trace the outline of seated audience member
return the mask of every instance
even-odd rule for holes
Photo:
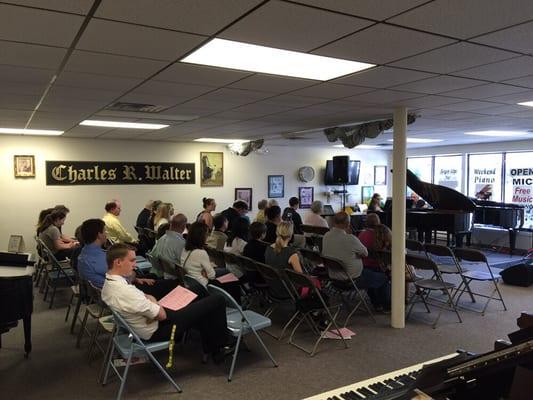
[[[67,217],[70,212],[70,208],[69,210],[65,205],[56,205],[53,210],[63,212]],[[62,228],[60,225],[59,229],[61,233],[61,238],[65,243],[69,243],[75,241],[77,241],[62,233]]]
[[[135,243],[137,242],[127,230],[123,226],[118,218],[121,212],[121,205],[120,201],[116,200],[112,200],[105,205],[105,209],[106,213],[102,219],[105,223],[106,227],[106,231],[108,238],[114,242],[123,243]]]
[[[58,260],[63,260],[66,258],[71,258],[72,250],[80,244],[76,241],[71,240],[67,242],[62,239],[60,228],[64,223],[67,215],[61,211],[53,211],[47,215],[44,220],[38,231],[39,237],[56,258]]]
[[[209,282],[223,288],[234,297],[236,301],[240,302],[240,288],[238,282],[231,282],[223,284],[215,280],[217,274],[205,249],[208,230],[207,226],[203,223],[195,222],[190,226],[186,240],[185,246],[181,256],[181,266],[185,271],[186,275],[194,279],[205,288]]]
[[[162,203],[158,208],[154,217],[154,230],[157,232],[160,226],[164,224],[168,224],[170,220],[172,214],[171,211],[171,205],[167,203]]]
[[[428,208],[428,207],[427,203],[416,193],[414,191],[411,195],[412,204],[412,208],[419,209],[421,209]]]
[[[286,268],[291,268],[297,272],[303,273],[302,266],[300,262],[298,250],[295,248],[288,245],[293,233],[293,223],[283,221],[277,225],[275,242],[266,248],[265,255],[265,260],[266,264],[283,269]]]
[[[298,197],[291,197],[289,200],[289,206],[283,211],[282,220],[292,222],[294,226],[294,234],[304,234],[301,227],[303,223],[300,215],[297,211],[300,203]]]
[[[368,249],[373,250],[382,250],[374,248],[375,242],[375,230],[380,224],[380,220],[378,214],[372,213],[367,215],[366,222],[366,229],[359,233],[358,238],[361,243]],[[364,256],[362,259],[363,267],[378,270],[379,268],[378,260],[372,257]]]
[[[104,220],[99,219],[90,219],[83,222],[80,228],[82,238],[84,245],[78,257],[77,264],[80,276],[88,281],[98,288],[102,288],[104,282],[107,269],[106,254],[102,247],[106,242],[107,238]],[[139,279],[132,276],[132,283],[140,285],[153,285],[154,281],[150,279]]]
[[[255,222],[259,222],[264,224],[266,221],[265,211],[269,202],[265,199],[263,199],[258,202],[258,212],[255,219]]]
[[[54,208],[48,208],[40,211],[38,218],[38,221],[36,227],[37,235],[38,235],[41,229],[43,224],[46,217],[47,216],[54,211]]]
[[[165,235],[170,226],[170,223],[164,223],[159,226],[156,232],[156,240],[160,239],[161,237]]]
[[[223,251],[228,239],[228,237],[225,233],[228,227],[228,221],[225,216],[221,214],[218,214],[213,217],[213,225],[214,229],[209,236],[206,243],[208,247],[214,248],[219,251]]]
[[[177,275],[171,275],[164,272],[162,267],[158,261],[159,257],[169,261],[174,264],[176,263],[180,264],[181,260],[181,254],[185,246],[185,240],[183,236],[187,223],[187,219],[185,215],[180,213],[172,217],[169,227],[165,234],[157,240],[153,249],[148,253],[153,259],[151,272],[155,273],[159,277],[163,276],[166,279],[176,279]]]
[[[249,239],[249,228],[250,224],[248,219],[242,218],[235,221],[234,228],[232,232],[232,239],[228,239],[228,247],[224,250],[230,253],[238,255],[242,255],[244,247],[245,247]],[[240,279],[244,274],[244,270],[239,266],[234,264],[230,264],[226,263],[226,267],[229,271],[233,273]]]
[[[381,203],[382,199],[379,193],[374,193],[369,203],[368,207],[367,212],[382,212]]]
[[[242,255],[249,258],[262,263],[265,263],[265,253],[268,243],[264,242],[263,240],[266,234],[266,228],[265,224],[259,222],[255,222],[250,225],[249,232],[250,239],[246,245],[243,250]]]
[[[155,200],[152,205],[152,208],[150,217],[148,223],[147,229],[154,230],[154,218],[160,205],[164,203],[160,200]]]
[[[277,200],[275,199],[269,199],[267,204],[267,208],[269,208],[273,206],[278,206],[279,208],[279,204]]]
[[[221,361],[225,354],[224,347],[227,342],[227,331],[225,301],[219,296],[210,296],[198,299],[178,311],[167,310],[156,302],[167,293],[162,293],[159,298],[144,293],[128,282],[126,277],[133,273],[135,266],[135,251],[130,247],[123,244],[114,244],[108,251],[106,256],[108,269],[102,290],[102,300],[114,311],[120,314],[137,334],[144,340],[151,341],[164,341],[169,340],[173,325],[176,325],[176,333],[181,334],[190,328],[194,328],[200,331],[204,354],[211,354],[216,362]]]
[[[230,207],[222,212],[228,221],[228,230],[231,231],[233,230],[233,225],[237,219],[245,216],[248,211],[248,206],[243,200],[239,200],[234,202],[232,207]]]
[[[350,226],[350,220],[348,215],[344,212],[340,212],[334,215],[334,226],[329,232],[324,235],[322,254],[325,256],[335,258],[342,261],[348,275],[353,279],[359,288],[366,289],[373,304],[376,310],[390,309],[390,286],[388,277],[384,273],[375,271],[367,268],[363,268],[361,257],[365,257],[369,254],[367,250],[355,236],[347,233]],[[347,278],[344,274],[338,275],[331,273],[330,277],[334,279],[343,280]]]
[[[310,209],[311,212],[306,215],[304,220],[304,224],[307,225],[322,227],[329,228],[327,221],[320,215],[323,211],[323,203],[317,200],[312,202]]]
[[[202,200],[203,204],[203,211],[199,213],[197,217],[196,222],[202,222],[207,225],[210,232],[213,228],[213,219],[212,212],[214,212],[216,208],[216,201],[212,198],[205,198],[205,196]]]
[[[145,228],[149,228],[149,224],[150,218],[152,214],[152,209],[154,201],[153,200],[149,200],[139,214],[136,221],[136,227]]]
[[[266,227],[266,233],[264,241],[268,243],[274,243],[276,240],[276,230],[278,225],[282,222],[281,215],[281,210],[279,206],[272,206],[267,208],[265,213],[267,218]]]

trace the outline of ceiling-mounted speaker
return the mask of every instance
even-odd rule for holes
[[[345,184],[349,183],[349,156],[333,156],[333,181],[338,184]]]

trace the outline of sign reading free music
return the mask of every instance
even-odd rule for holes
[[[126,162],[72,161],[46,161],[46,185],[105,185],[128,184],[195,184],[195,163]]]

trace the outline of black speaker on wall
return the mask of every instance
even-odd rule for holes
[[[345,184],[349,183],[349,156],[333,156],[333,181],[338,184]]]

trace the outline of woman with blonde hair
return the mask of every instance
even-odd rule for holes
[[[160,226],[164,224],[168,224],[170,220],[172,207],[169,203],[163,203],[159,205],[159,206],[154,217],[154,230],[157,232]]]
[[[276,231],[276,239],[274,243],[266,248],[265,255],[265,263],[271,266],[283,269],[290,267],[297,272],[303,272],[299,257],[299,254],[297,249],[288,245],[293,235],[293,224],[287,221],[283,221],[278,224]]]

